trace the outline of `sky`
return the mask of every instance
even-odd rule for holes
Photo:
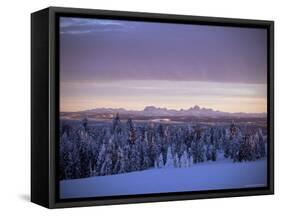
[[[249,113],[266,112],[267,100],[267,35],[265,29],[181,24],[97,19],[60,17],[60,111],[78,111],[96,108],[123,108],[133,110],[141,110],[148,106],[165,107],[171,109],[187,109],[195,105],[222,111],[233,112],[245,112]]]

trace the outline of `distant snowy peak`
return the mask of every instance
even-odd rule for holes
[[[124,114],[136,115],[149,116],[194,116],[201,117],[199,116],[206,117],[229,117],[233,116],[238,117],[266,117],[266,113],[244,113],[240,112],[234,113],[224,112],[216,110],[214,110],[210,108],[201,107],[197,105],[194,106],[187,109],[183,109],[177,110],[173,109],[161,108],[153,106],[147,106],[142,110],[138,111],[134,110],[127,110],[123,108],[99,108],[83,111],[79,113],[83,113],[102,114],[117,114],[115,113]]]
[[[214,112],[213,109],[209,108],[203,108],[205,107],[201,108],[199,107],[201,106],[196,105],[195,106],[190,108],[186,110],[182,110],[182,111],[189,112],[199,112],[197,113],[204,112]]]
[[[201,109],[200,106],[196,105],[195,106],[188,109],[188,111],[199,111]],[[205,109],[204,107],[203,109]]]
[[[158,108],[154,106],[146,106],[143,111],[146,112],[152,112],[162,110],[168,110],[165,108]]]
[[[154,106],[146,106],[143,111],[139,111],[139,113],[150,116],[168,115],[171,115],[172,114],[172,110],[168,110],[167,108],[158,108]]]

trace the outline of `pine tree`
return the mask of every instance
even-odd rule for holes
[[[112,171],[112,165],[111,154],[107,153],[105,157],[105,159],[103,163],[100,171],[100,175],[110,175]]]
[[[136,140],[136,132],[134,124],[131,118],[129,118],[127,122],[128,139],[129,144],[131,145],[135,144]]]
[[[88,130],[88,120],[86,116],[82,121],[82,124],[85,130]]]
[[[119,145],[117,152],[117,161],[114,166],[113,171],[113,173],[117,174],[116,173],[120,174],[118,173],[122,173],[126,172],[126,165],[123,151],[121,147]]]
[[[205,150],[204,149],[204,141],[203,137],[201,133],[202,133],[198,128],[197,131],[195,133],[194,140],[192,141],[191,148],[193,158],[193,162],[195,163],[199,163],[204,161]]]
[[[260,158],[262,158],[266,156],[266,143],[261,129],[259,129],[258,132],[258,138],[259,136],[258,142],[258,146]]]
[[[80,146],[79,152],[80,158],[80,177],[82,178],[91,176],[92,172],[91,155],[89,151],[88,146],[84,141]]]
[[[165,154],[167,150],[166,142],[166,138],[165,129],[163,125],[161,124],[160,123],[157,129],[157,137],[156,135],[157,140],[156,141],[157,145],[156,154],[159,155],[161,154],[159,153]],[[163,158],[163,155],[162,156]]]
[[[136,134],[136,130],[133,122],[131,118],[129,118],[127,122],[128,141],[129,149],[129,154],[130,166],[129,170],[132,171],[142,170],[141,169],[141,164],[140,151],[138,147],[136,142],[137,140]]]
[[[185,168],[188,167],[188,156],[186,151],[184,151],[184,152],[180,158],[180,166],[181,168]]]
[[[70,179],[75,178],[77,177],[75,172],[77,163],[76,153],[76,149],[74,149],[75,145],[71,142],[70,143],[69,137],[68,137],[66,132],[64,132],[61,138],[60,147],[60,179]]]
[[[188,149],[188,155],[187,153],[188,159],[188,167],[189,167],[194,164],[193,163],[194,160],[193,159],[191,147]]]
[[[147,138],[145,138],[142,143],[141,148],[142,146],[142,157],[143,155],[141,167],[142,170],[147,169],[151,166],[151,161],[149,155],[149,151],[148,147]]]
[[[158,165],[157,160],[155,160],[154,163],[154,167],[155,169],[159,168]]]
[[[163,156],[161,152],[157,160],[154,161],[154,168],[163,168],[164,167]]]
[[[164,162],[162,153],[161,152],[158,160],[158,166],[159,168],[163,168],[164,166]]]
[[[92,155],[92,150],[90,146],[90,137],[87,130],[86,130],[84,126],[77,130],[77,141],[79,153],[80,167],[80,178],[83,178],[88,177],[92,175],[92,159],[91,161]]]
[[[173,158],[173,164],[174,168],[179,168],[180,166],[179,158],[177,153],[176,153]]]
[[[97,161],[97,167],[96,165],[95,175],[101,175],[102,171],[101,171],[105,160],[106,152],[105,144],[102,144],[102,145],[100,149]]]
[[[227,130],[224,130],[223,143],[224,156],[225,158],[229,158],[231,154],[231,150],[230,135],[229,130],[225,129]]]
[[[113,124],[112,129],[113,133],[115,133],[120,134],[122,130],[120,116],[119,118],[119,114],[118,112],[113,120]]]
[[[206,159],[207,161],[212,160],[212,150],[211,137],[209,134],[206,138],[206,151],[205,149],[206,155]]]
[[[167,153],[167,160],[165,166],[165,168],[173,168],[174,166],[173,156],[172,155],[171,148],[169,145]]]
[[[248,161],[252,160],[252,151],[250,138],[250,134],[246,134],[241,141],[239,151],[239,158],[238,156],[239,162],[244,161]]]
[[[130,146],[131,150],[130,151],[130,157],[129,155],[130,161],[130,171],[134,171],[141,170],[140,161],[140,159],[138,149],[136,144],[134,144]]]
[[[154,124],[152,123],[150,123],[147,128],[147,137],[148,151],[150,162],[150,167],[152,167],[154,166],[154,162],[157,158],[157,152],[156,148],[157,149],[155,141],[155,137]]]

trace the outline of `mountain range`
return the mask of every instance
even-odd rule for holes
[[[220,111],[211,109],[212,108],[206,108],[196,105],[187,109],[183,109],[177,110],[173,109],[161,108],[153,106],[147,106],[142,110],[127,110],[123,108],[98,108],[82,111],[77,113],[84,114],[116,114],[116,113],[129,115],[150,116],[150,117],[157,116],[187,116],[208,117],[242,117],[240,118],[247,117],[265,117],[268,115],[265,113],[247,113],[239,112],[233,113]]]

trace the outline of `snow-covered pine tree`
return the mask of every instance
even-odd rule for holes
[[[91,143],[90,140],[91,139],[88,133],[88,130],[83,126],[77,130],[77,134],[78,138],[77,142],[79,151],[80,165],[80,178],[83,178],[88,177],[92,175],[92,159],[91,161],[92,155],[92,150],[90,144]]]
[[[208,161],[212,159],[212,149],[211,138],[210,134],[207,134],[206,139],[205,152],[206,160]]]
[[[76,170],[75,164],[75,160],[79,158],[74,158],[75,149],[74,148],[75,146],[69,140],[66,132],[64,132],[60,140],[60,162],[59,160],[60,168],[60,179],[71,179],[76,177],[75,174],[75,168]]]
[[[130,146],[130,153],[129,157],[130,161],[130,171],[134,171],[141,170],[140,159],[138,149],[136,144],[134,144]]]
[[[157,147],[155,141],[155,137],[154,124],[151,122],[150,122],[147,127],[147,136],[148,152],[150,160],[150,167],[152,167],[154,166],[154,162],[157,158]]]
[[[211,145],[210,147],[211,155],[211,159],[212,161],[216,161],[217,159],[217,151],[215,145]]]
[[[157,160],[154,161],[154,168],[163,168],[164,167],[163,156],[161,152]]]
[[[261,158],[265,157],[266,155],[266,139],[265,139],[261,129],[259,129],[258,132],[259,141],[258,144],[259,154]]]
[[[131,118],[129,118],[127,122],[128,141],[128,143],[130,149],[129,150],[130,170],[130,171],[134,171],[141,170],[141,163],[140,152],[138,147],[136,144],[136,130],[133,122]]]
[[[131,145],[135,144],[136,140],[136,132],[134,124],[131,118],[129,118],[127,122],[127,127],[128,137],[128,141],[130,145]]]
[[[179,168],[180,167],[180,163],[178,154],[176,152],[173,158],[173,164],[174,168]]]
[[[88,129],[88,120],[86,116],[82,121],[82,125],[84,128],[86,132]]]
[[[105,157],[105,159],[103,163],[100,171],[100,175],[110,175],[112,171],[112,165],[111,154],[107,153]]]
[[[102,166],[103,166],[105,160],[106,152],[105,144],[104,145],[104,142],[100,148],[98,156],[97,163],[95,171],[95,175],[101,175]]]
[[[173,168],[174,166],[174,162],[172,153],[171,149],[171,145],[170,147],[169,145],[167,153],[167,158],[165,166],[165,168]]]
[[[158,159],[158,168],[163,168],[164,166],[164,162],[162,153],[160,153],[160,155]]]
[[[143,141],[141,146],[142,150],[142,161],[141,168],[142,170],[147,169],[151,166],[151,162],[150,160],[148,146],[147,139],[146,137]]]
[[[188,149],[188,156],[187,154],[188,158],[188,167],[192,166],[194,161],[193,159],[191,147]]]
[[[164,126],[162,124],[158,124],[160,125],[157,127],[156,134],[156,154],[160,156],[160,154],[164,149],[163,150],[164,145],[165,135],[164,130]]]
[[[241,141],[239,150],[239,162],[244,161],[251,161],[252,159],[252,150],[250,138],[252,136],[247,132],[244,137]]]
[[[155,169],[159,168],[158,166],[158,162],[157,164],[158,160],[155,160],[154,163],[154,167]]]
[[[118,112],[117,114],[116,112],[116,115],[113,119],[112,131],[114,134],[114,132],[118,134],[121,133],[122,130],[120,117]]]
[[[231,147],[230,140],[230,133],[228,129],[226,129],[224,130],[223,143],[224,157],[227,158],[229,158],[231,154],[231,149],[230,145]]]
[[[252,137],[251,135],[252,155],[253,160],[255,160],[260,158],[259,143],[259,137],[257,133],[255,133]]]
[[[130,172],[131,170],[131,166],[130,162],[131,164],[130,157],[130,146],[127,141],[122,148],[123,150],[123,154],[125,166],[125,172]]]
[[[118,167],[119,159],[120,159],[119,156],[120,156],[119,153],[119,145],[115,144],[117,143],[112,142],[110,147],[111,149],[111,156],[112,166],[112,170],[111,174],[115,174],[119,172],[119,170],[114,168]],[[113,140],[112,137],[111,140]]]
[[[122,173],[126,172],[125,165],[126,165],[124,156],[122,148],[119,145],[117,152],[117,161],[114,166],[113,171],[113,173]]]
[[[204,161],[205,150],[204,149],[204,140],[203,138],[201,129],[197,128],[196,132],[195,130],[195,135],[191,145],[191,149],[193,158],[193,162],[195,163],[199,163]]]
[[[180,158],[180,166],[181,168],[185,168],[188,167],[188,155],[186,151],[184,151],[184,152]]]

